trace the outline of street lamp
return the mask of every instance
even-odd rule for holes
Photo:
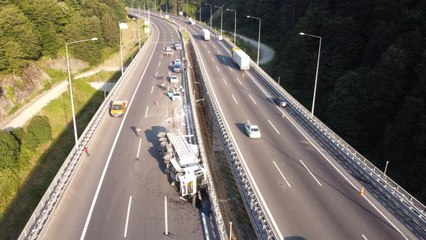
[[[140,50],[141,47],[141,42],[140,33],[139,18],[133,18],[131,19],[136,20],[137,24],[138,40],[138,46]]]
[[[205,5],[209,5],[210,7],[210,28],[212,28],[212,4],[205,3]]]
[[[388,168],[389,161],[386,161],[386,163],[384,171],[384,176],[386,177],[387,168]]]
[[[225,10],[234,12],[234,44],[236,47],[236,17],[237,13],[236,10],[226,8],[228,9]]]
[[[322,42],[322,37],[320,36],[308,34],[302,32],[298,33],[303,36],[307,36],[319,39],[319,47],[317,60],[316,73],[314,87],[313,99],[312,106],[311,114],[313,118],[314,112],[315,102],[316,92],[318,76],[319,67],[320,59],[321,46]]]
[[[251,16],[247,15],[247,18],[250,18],[259,20],[259,27],[258,42],[257,56],[257,60],[256,64],[259,65],[259,61],[260,49],[260,42],[261,26],[261,18]]]
[[[65,44],[66,50],[66,58],[67,64],[68,78],[70,94],[71,103],[72,113],[73,123],[75,142],[76,148],[78,151],[78,139],[76,123],[75,115],[75,111],[73,99],[72,85],[71,78],[70,65],[69,60],[68,45],[72,44],[85,42],[90,41],[96,41],[99,39],[95,37],[93,38],[87,39],[70,42],[66,42]]]
[[[201,18],[202,2],[200,2],[200,6],[199,15],[199,21],[201,22],[202,21]]]
[[[120,54],[121,70],[121,74],[122,76],[124,71],[123,68],[123,59],[122,42],[122,31],[120,30],[124,30],[128,29],[128,27],[127,23],[123,22],[119,22],[119,35],[120,39],[119,37],[120,43]]]
[[[221,29],[220,30],[221,36],[223,36],[222,32],[223,18],[223,6],[215,6],[215,8],[219,8],[221,12]]]

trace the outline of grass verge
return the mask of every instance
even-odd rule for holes
[[[54,140],[49,143],[39,147],[33,154],[31,161],[31,167],[21,172],[20,176],[23,181],[20,189],[17,191],[15,196],[10,202],[6,209],[1,209],[3,217],[0,220],[0,239],[16,239],[19,235],[44,193],[74,145],[73,130],[71,121],[70,100],[69,94],[65,93],[60,98],[56,99],[43,109],[40,115],[44,115],[48,117],[52,128],[52,135]],[[74,82],[75,103],[76,107],[78,132],[81,133],[87,125],[95,112],[103,101],[103,94],[91,88],[89,84],[83,81]]]

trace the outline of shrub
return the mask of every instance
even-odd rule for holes
[[[20,143],[18,144],[22,144],[23,138],[24,138],[26,133],[25,132],[23,128],[15,128],[10,132],[15,139]]]
[[[8,168],[14,166],[17,161],[19,153],[19,144],[17,140],[8,132],[4,130],[0,130],[0,170]]]
[[[51,127],[48,118],[45,116],[36,116],[31,119],[31,120],[28,126],[27,127],[27,131],[28,135],[32,135],[34,136],[36,141],[37,141],[37,145],[42,144],[47,142],[51,139],[52,135]]]

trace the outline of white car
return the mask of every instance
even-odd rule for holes
[[[249,124],[245,124],[245,128],[247,135],[251,138],[261,138],[261,133],[257,125]]]
[[[177,91],[173,92],[171,97],[172,101],[179,100],[182,98],[182,93]]]
[[[170,83],[177,83],[178,81],[178,77],[174,75],[173,75],[171,76],[170,77]]]
[[[174,45],[176,50],[182,50],[182,44],[178,42],[177,41]]]
[[[217,40],[222,41],[223,40],[223,36],[222,35],[218,35],[217,38]]]

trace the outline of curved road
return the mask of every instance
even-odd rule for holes
[[[197,25],[189,25],[183,22],[192,35],[195,47],[200,51],[199,63],[208,76],[207,81],[212,88],[216,99],[238,152],[256,183],[256,193],[261,200],[276,232],[280,239],[395,239],[417,239],[410,231],[369,195],[364,197],[359,194],[360,183],[352,177],[323,149],[282,109],[273,104],[270,94],[264,90],[250,72],[239,71],[231,59],[230,52],[223,43],[214,38],[210,41],[203,41],[201,34],[201,27]],[[258,124],[262,134],[262,139],[249,139],[244,131],[244,123]]]
[[[90,156],[83,157],[68,188],[43,232],[41,239],[164,239],[172,237],[176,239],[201,239],[205,238],[198,210],[179,198],[178,194],[169,183],[158,150],[157,133],[171,128],[181,128],[184,132],[183,121],[182,101],[172,101],[164,95],[160,85],[166,82],[166,78],[169,74],[171,61],[179,56],[179,52],[175,50],[173,56],[163,56],[163,49],[179,39],[176,28],[164,21],[153,19],[154,23],[151,41],[147,49],[136,59],[136,63],[126,71],[126,80],[114,98],[118,100],[129,100],[129,106],[125,116],[121,118],[104,117],[88,147]],[[165,236],[164,197],[168,196],[168,224],[169,236]],[[140,138],[135,135],[134,126],[141,126],[143,130]],[[165,75],[164,79],[156,78],[156,73]],[[181,73],[178,78],[182,79]]]

